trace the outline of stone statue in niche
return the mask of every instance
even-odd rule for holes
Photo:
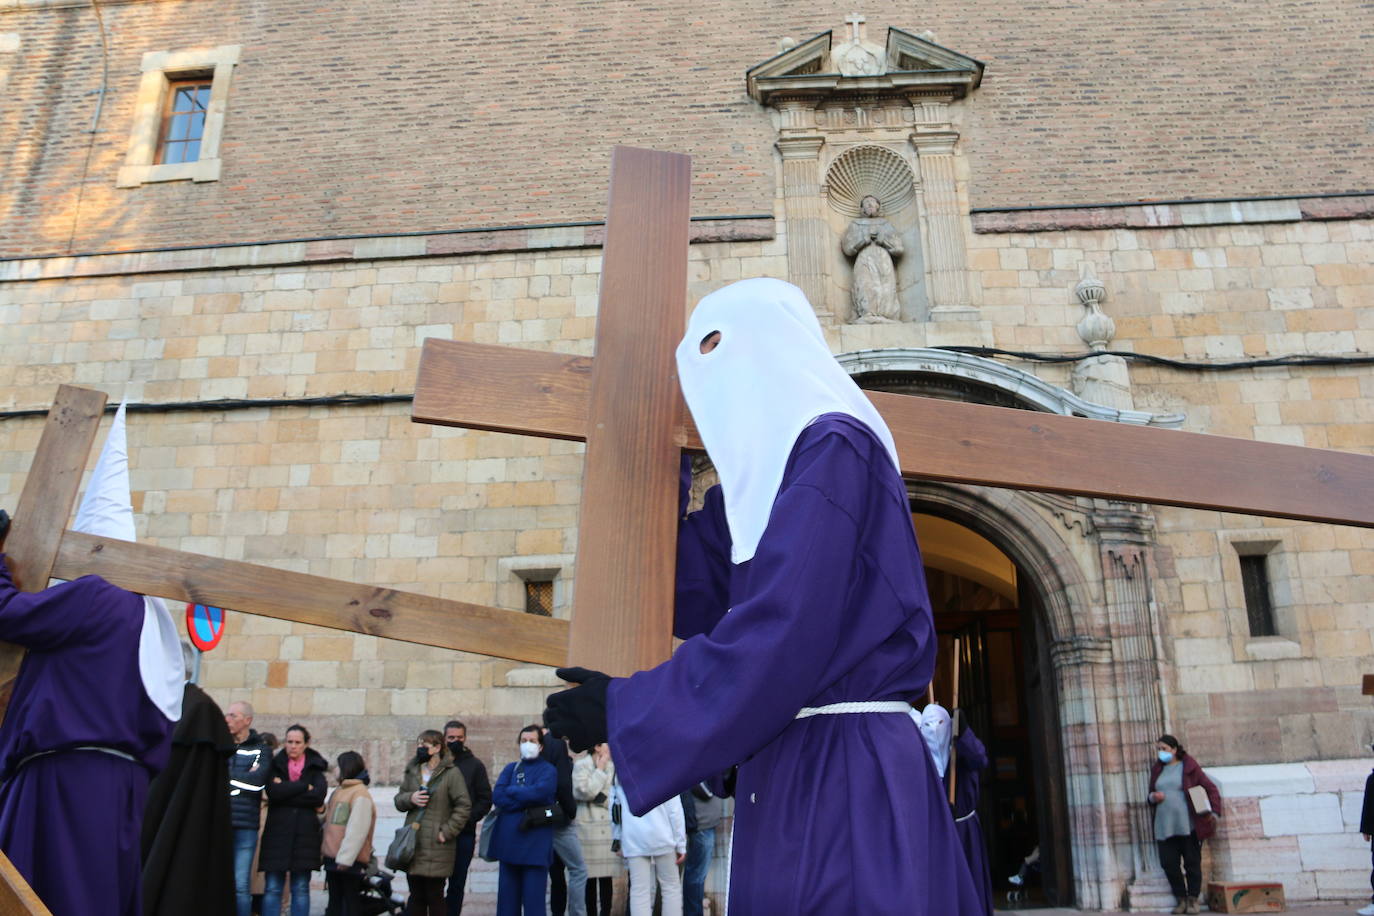
[[[861,215],[850,223],[842,238],[842,249],[845,255],[854,259],[851,292],[854,323],[888,323],[900,320],[900,304],[898,300],[894,259],[902,257],[904,249],[900,235],[888,220],[880,216],[881,204],[875,196],[864,196],[860,204]]]

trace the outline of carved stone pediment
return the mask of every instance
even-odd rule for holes
[[[980,62],[902,29],[888,28],[885,49],[857,39],[832,46],[833,32],[823,32],[751,68],[746,74],[749,95],[766,106],[774,95],[802,93],[827,97],[855,94],[870,95],[887,91],[899,92],[916,89],[948,93],[950,99],[960,99],[981,83],[985,65]],[[855,68],[847,63],[871,50],[878,61],[877,68]],[[855,72],[863,69],[876,69],[882,72]]]

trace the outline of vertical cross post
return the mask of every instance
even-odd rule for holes
[[[47,586],[79,490],[87,459],[106,403],[105,393],[63,384],[48,415],[29,474],[15,510],[13,525],[5,543],[6,563],[16,585],[23,591],[39,591]],[[22,647],[0,642],[0,720],[6,708],[23,653]]]
[[[662,663],[671,653],[679,457],[679,393],[673,353],[685,326],[690,204],[690,157],[618,146],[613,152],[610,195],[588,413],[587,440],[576,561],[576,581],[569,644],[569,662],[621,676]]]

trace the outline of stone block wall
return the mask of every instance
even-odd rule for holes
[[[1366,776],[1371,772],[1369,759],[1332,759],[1289,764],[1221,767],[1206,767],[1222,794],[1223,812],[1217,836],[1206,845],[1211,852],[1207,880],[1282,882],[1288,901],[1345,900],[1367,897],[1369,890],[1370,848],[1358,832]]]

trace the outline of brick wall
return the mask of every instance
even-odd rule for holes
[[[382,5],[134,0],[102,5],[108,31],[110,84],[96,134],[88,134],[100,80],[100,36],[88,5],[38,4],[0,8],[8,83],[0,145],[10,157],[0,177],[0,255],[416,231],[602,218],[609,146],[624,142],[690,152],[695,158],[695,214],[769,213],[773,205],[773,127],[744,91],[744,71],[776,53],[779,39],[842,29],[848,5],[783,3],[605,4],[576,0],[534,6],[494,3]],[[885,1],[866,8],[870,38],[882,42],[886,26],[935,31],[939,42],[987,63],[987,78],[960,114],[973,173],[969,200],[978,207],[1366,190],[1374,166],[1366,88],[1373,76],[1365,4],[1207,0],[1186,4],[940,2],[919,7]],[[224,138],[222,180],[118,189],[143,52],[241,44]]]

